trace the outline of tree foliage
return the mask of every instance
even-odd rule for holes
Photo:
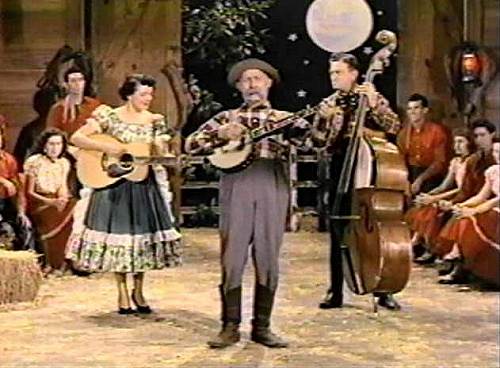
[[[206,1],[186,0],[183,6],[183,21],[184,31],[183,42],[184,56],[189,62],[194,64],[203,63],[211,67],[229,65],[237,61],[255,54],[263,54],[265,50],[265,44],[267,37],[268,29],[259,29],[259,22],[267,18],[265,11],[272,6],[275,0],[220,0]]]

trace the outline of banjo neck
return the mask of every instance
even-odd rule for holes
[[[285,129],[295,123],[297,119],[303,118],[311,115],[316,113],[319,109],[319,105],[314,105],[316,106],[306,108],[294,113],[291,115],[270,124],[266,124],[263,126],[250,130],[249,135],[252,142],[257,142],[269,136],[275,135],[281,133]]]

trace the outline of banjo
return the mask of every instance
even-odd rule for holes
[[[241,138],[237,140],[221,141],[214,150],[214,153],[207,157],[208,161],[215,167],[225,173],[233,173],[243,170],[251,164],[255,158],[255,143],[267,137],[281,133],[285,129],[293,124],[296,120],[316,113],[319,109],[319,105],[314,105],[316,106],[303,109],[289,116],[279,120],[271,124],[253,129],[247,129]]]

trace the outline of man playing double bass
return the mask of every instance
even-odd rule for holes
[[[368,102],[368,111],[365,124],[367,128],[384,131],[393,141],[401,126],[399,118],[391,109],[387,100],[377,91],[372,83],[358,84],[359,64],[355,56],[347,53],[333,53],[329,61],[329,71],[331,83],[335,92],[332,96],[321,103],[320,108],[316,116],[312,132],[312,136],[315,146],[325,146],[331,156],[330,163],[330,176],[333,180],[330,187],[329,200],[329,207],[332,208],[337,190],[337,181],[340,176],[356,113],[361,95],[365,95]],[[343,273],[341,247],[340,243],[344,234],[344,223],[330,220],[331,247],[330,252],[330,286],[323,302],[318,306],[322,309],[341,308],[343,303]],[[378,304],[392,310],[400,309],[399,305],[391,294],[378,294]]]

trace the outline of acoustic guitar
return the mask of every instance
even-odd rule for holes
[[[159,164],[171,167],[176,167],[181,165],[181,158],[174,156],[151,156],[151,144],[138,142],[125,144],[108,135],[102,134],[96,134],[89,137],[93,140],[107,145],[112,144],[125,148],[125,153],[118,156],[114,156],[100,151],[81,149],[77,152],[76,169],[78,179],[84,185],[96,189],[103,188],[115,183],[119,180],[124,179],[135,182],[140,182],[147,178],[149,171],[148,165]]]

